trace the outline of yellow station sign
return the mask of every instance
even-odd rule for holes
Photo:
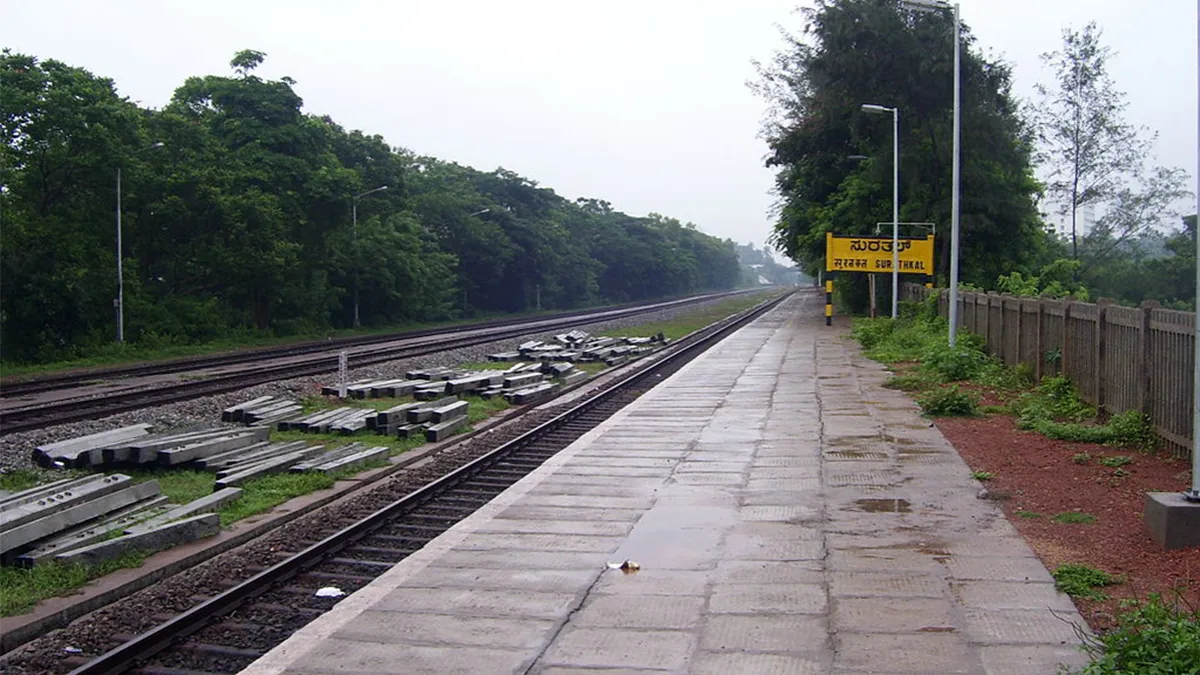
[[[892,271],[892,237],[846,236],[827,233],[826,271],[888,273]],[[899,272],[903,274],[933,275],[934,236],[930,235],[924,238],[899,238]]]

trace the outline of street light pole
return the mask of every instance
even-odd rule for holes
[[[961,56],[959,6],[956,2],[953,6],[954,36],[954,75],[952,193],[950,284],[948,320],[949,324],[949,346],[955,347],[958,325],[958,299],[960,216],[960,140]]]
[[[1184,493],[1185,498],[1191,502],[1200,502],[1200,321],[1195,321],[1193,340],[1195,356],[1193,370],[1193,388],[1192,463],[1192,488]],[[1196,267],[1196,297],[1197,311],[1200,311],[1200,265]],[[1200,260],[1200,223],[1197,223],[1194,233],[1196,237],[1197,260]],[[1197,34],[1200,39],[1200,19],[1198,19]],[[1198,187],[1196,196],[1200,197],[1200,187]],[[1198,63],[1200,63],[1200,50],[1198,50]],[[1200,180],[1200,164],[1197,175]]]
[[[357,203],[359,199],[370,194],[388,189],[387,184],[379,187],[369,190],[354,196],[352,200],[352,233],[355,258],[354,263],[355,268],[354,275],[353,302],[353,328],[361,328],[359,308],[359,272],[357,242]]]
[[[893,206],[892,269],[892,293],[891,316],[893,320],[898,318],[899,250],[899,134],[898,107],[888,107],[872,104],[864,104],[861,108],[865,111],[875,113],[883,113],[890,112],[893,117],[893,150],[894,154],[893,171]]]
[[[117,342],[124,343],[123,319],[124,315],[123,292],[123,249],[122,238],[123,234],[122,219],[122,168],[119,163],[116,170],[116,252],[117,274],[117,297],[115,301],[117,312]],[[134,153],[135,155],[150,149],[161,147],[165,144],[160,141],[140,149]]]

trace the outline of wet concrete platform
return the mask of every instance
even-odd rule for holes
[[[921,673],[1048,674],[1086,662],[1077,648],[1084,623],[1067,597],[1055,591],[1050,575],[993,503],[976,498],[980,487],[963,461],[903,394],[881,388],[887,372],[862,356],[842,331],[822,326],[820,297],[795,297],[715,347],[490,503],[243,671],[255,675],[283,673],[692,673],[696,674]],[[628,559],[641,565],[633,575],[606,566]]]

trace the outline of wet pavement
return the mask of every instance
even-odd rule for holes
[[[695,673],[805,674],[810,673],[1055,673],[1059,664],[1082,665],[1078,633],[1085,625],[1068,598],[1055,590],[1050,575],[993,503],[976,498],[981,486],[949,444],[904,395],[881,388],[887,372],[861,356],[842,331],[823,326],[819,296],[796,297],[707,352],[490,503],[252,665],[245,673]],[[609,567],[626,560],[637,561],[636,571]]]

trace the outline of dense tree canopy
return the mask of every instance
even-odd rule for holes
[[[773,107],[765,132],[770,148],[768,164],[778,168],[777,188],[782,204],[774,242],[812,274],[823,264],[825,232],[870,234],[879,222],[891,222],[893,153],[891,121],[862,111],[863,103],[900,109],[900,221],[937,223],[939,240],[936,268],[943,279],[948,273],[952,159],[953,31],[950,13],[912,12],[894,0],[820,0],[808,11],[804,34],[789,38],[787,48],[762,67],[758,88]],[[1036,263],[1048,239],[1034,200],[1039,188],[1031,169],[1031,135],[1012,96],[1009,67],[979,55],[970,32],[964,28],[961,178],[962,273],[964,282],[993,283],[998,275]]]
[[[198,341],[244,332],[305,333],[351,325],[356,287],[363,324],[374,325],[643,299],[734,287],[741,277],[735,246],[666,216],[630,217],[593,198],[573,202],[506,169],[484,172],[389,146],[383,138],[345,129],[331,119],[305,113],[289,78],[267,81],[254,74],[266,55],[246,49],[231,60],[232,76],[189,77],[161,110],[145,110],[119,96],[112,81],[53,60],[4,52],[0,60],[0,130],[5,136],[0,203],[4,221],[0,239],[0,346],[4,360],[48,360],[87,353],[115,337],[117,168],[121,168],[121,184],[126,337],[133,341]]]

